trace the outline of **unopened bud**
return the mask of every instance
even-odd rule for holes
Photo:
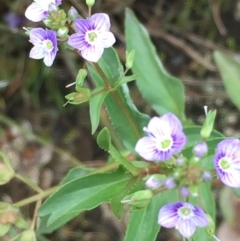
[[[142,208],[146,207],[149,203],[151,199],[153,196],[153,194],[151,190],[141,190],[129,195],[122,200],[122,203],[127,203],[133,206],[131,207],[133,208]]]
[[[79,17],[77,10],[73,7],[72,6],[68,12],[68,21],[71,22],[75,20]]]
[[[58,29],[57,33],[58,37],[60,37],[62,39],[66,39],[68,35],[68,31],[69,31],[67,27],[62,27]]]
[[[213,129],[213,127],[216,115],[216,110],[212,111],[210,111],[207,113],[206,118],[204,122],[203,126],[200,132],[200,134],[202,138],[204,141],[208,139],[210,136]]]
[[[95,4],[95,0],[86,0],[86,4],[90,7],[91,7]]]
[[[159,187],[163,185],[161,184],[163,184],[166,177],[165,175],[157,174],[153,174],[155,175],[151,175],[146,182],[145,185],[147,188],[154,189]]]
[[[15,211],[11,210],[7,211],[6,212],[1,214],[0,217],[0,224],[13,224],[17,221],[18,217],[18,215]]]
[[[135,56],[135,50],[134,49],[129,52],[131,53],[126,52],[126,64],[125,65],[127,69],[131,69],[132,67]]]
[[[76,91],[78,91],[78,89],[81,89],[84,81],[87,75],[87,70],[85,69],[80,69],[77,76],[76,81]]]
[[[14,176],[14,171],[8,168],[4,163],[0,163],[0,185],[2,185],[9,182]]]
[[[194,146],[193,151],[194,155],[199,158],[201,158],[206,155],[208,151],[208,147],[206,143],[207,142],[202,142]]]
[[[27,230],[25,231],[21,234],[20,241],[37,241],[36,238],[34,230]]]

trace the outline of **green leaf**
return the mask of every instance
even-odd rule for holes
[[[73,180],[74,179],[82,177],[89,174],[90,172],[94,170],[94,168],[82,167],[74,167],[76,168],[72,168],[63,179],[62,178],[61,184],[64,184],[68,182]]]
[[[124,208],[125,204],[121,202],[124,198],[126,196],[137,191],[144,189],[145,185],[145,183],[144,181],[140,181],[136,178],[131,180],[123,191],[117,194],[111,201],[111,207],[112,211],[114,214],[118,219],[122,219],[122,218],[124,214]]]
[[[98,145],[102,148],[110,153],[113,158],[114,158],[121,164],[128,169],[128,170],[133,176],[137,176],[141,171],[140,169],[136,167],[122,156],[122,154],[112,145],[111,140],[110,134],[107,128],[105,126],[99,134],[97,138]]]
[[[111,143],[111,137],[109,132],[107,128],[106,127],[102,129],[98,135],[97,140],[97,142],[100,148],[104,149],[105,151],[109,151]]]
[[[145,99],[151,104],[153,108],[157,113],[161,115],[170,112],[175,113],[181,120],[185,120],[184,107],[185,109],[184,94],[184,87],[180,80],[176,78],[169,75],[164,68],[162,64],[150,39],[149,35],[147,31],[138,21],[132,12],[127,8],[125,16],[125,30],[127,49],[129,53],[133,49],[136,51],[132,69],[133,73],[138,75],[136,82],[138,87],[142,94]]]
[[[124,241],[155,241],[157,235],[160,229],[160,225],[157,223],[157,219],[160,208],[164,205],[171,202],[175,202],[178,198],[176,190],[169,190],[167,191],[159,194],[153,197],[150,203],[147,207],[142,209],[138,211],[132,211],[130,215],[130,219]]]
[[[240,94],[239,96],[240,90],[240,63],[236,61],[236,59],[232,56],[215,50],[214,55],[214,59],[219,69],[221,77],[222,77],[223,83],[231,101],[240,109]]]
[[[129,76],[125,76],[118,80],[115,84],[114,88],[117,88],[122,85],[126,83],[130,82],[134,80],[136,80],[136,79],[138,75],[131,75]]]
[[[112,87],[110,94],[105,98],[104,103],[112,124],[114,128],[122,140],[125,145],[130,151],[134,153],[134,149],[138,139],[144,135],[143,131],[143,127],[146,126],[149,120],[149,117],[140,113],[136,108],[131,99],[129,93],[129,91],[126,84],[121,86],[115,90],[114,86],[123,74],[123,68],[115,51],[112,47],[104,50],[104,53],[98,63],[101,69],[97,71],[96,69],[98,65],[95,65],[95,68],[88,64],[87,66],[92,77],[95,83],[99,86],[105,86],[102,76],[98,73],[102,70],[104,75],[107,77]]]
[[[50,214],[47,225],[51,225],[52,224],[66,215],[71,215],[71,213],[79,213],[84,210],[89,210],[101,204],[101,203],[110,202],[112,198],[124,188],[131,179],[131,175],[127,174],[123,168],[119,168],[116,172],[108,173],[95,174],[76,179],[67,183],[63,186],[55,193],[47,199],[39,210],[39,216],[45,216]]]
[[[105,87],[99,86],[92,92],[92,97],[91,95],[89,106],[90,104],[90,117],[92,129],[92,134],[94,134],[99,124],[101,107],[103,103],[104,100],[109,93],[110,92],[109,90],[105,90]]]
[[[9,230],[11,226],[10,224],[0,224],[0,237],[5,235]]]

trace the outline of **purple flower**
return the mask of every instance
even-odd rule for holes
[[[186,187],[181,187],[180,191],[182,195],[186,197],[190,196],[190,192],[188,188]]]
[[[180,232],[182,236],[188,238],[193,235],[195,231],[197,226],[202,227],[207,226],[209,223],[208,219],[205,213],[199,208],[189,203],[179,202],[177,202],[172,204],[168,204],[162,207],[159,212],[158,219],[158,224],[162,226],[167,228],[171,228],[175,227]]]
[[[7,23],[9,27],[13,28],[17,28],[18,27],[22,24],[22,20],[23,20],[21,16],[16,14],[17,13],[12,12],[8,12],[8,13],[4,15],[4,19],[6,23]]]
[[[110,23],[109,16],[106,14],[101,13],[92,15],[89,19],[78,19],[73,22],[75,27],[76,33],[72,34],[68,40],[68,44],[74,48],[80,51],[83,58],[89,61],[94,62],[98,62],[102,55],[104,50],[104,48],[108,48],[112,46],[116,41],[114,35],[109,31],[110,27]]]
[[[26,18],[34,22],[38,22],[43,20],[47,18],[49,15],[49,11],[56,11],[58,6],[61,4],[62,0],[34,0],[34,1],[27,9],[25,13]]]
[[[164,188],[171,189],[172,189],[176,187],[177,185],[175,182],[173,177],[168,177],[165,182],[164,186],[166,187]]]
[[[200,143],[195,146],[194,145],[193,151],[196,157],[200,158],[204,156],[208,151],[208,147],[206,143],[207,142],[202,142]]]
[[[164,161],[169,159],[175,154],[180,152],[183,148],[186,142],[186,137],[183,132],[181,123],[175,115],[171,113],[167,113],[161,117],[153,117],[150,121],[147,128],[144,128],[144,131],[149,135],[140,139],[137,143],[135,149],[138,154],[145,159],[151,161]]]
[[[220,142],[217,146],[216,153],[214,159],[214,165],[218,175],[222,182],[226,185],[232,187],[240,187],[240,141],[237,139],[228,139]]]
[[[51,66],[56,56],[56,54],[58,50],[57,43],[57,39],[56,32],[51,30],[45,30],[41,28],[36,28],[30,31],[30,42],[35,46],[31,49],[29,57],[35,59],[39,59],[44,58],[44,62],[46,66]]]
[[[165,176],[158,174],[153,174],[155,175],[151,175],[150,178],[149,177],[145,184],[146,187],[152,189],[159,187],[163,184],[163,180],[165,179]]]

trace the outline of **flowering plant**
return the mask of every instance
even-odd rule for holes
[[[29,57],[35,59],[43,59],[44,64],[50,68],[54,63],[61,44],[66,50],[77,52],[77,57],[84,59],[84,65],[80,67],[74,83],[75,91],[66,95],[67,103],[76,105],[88,101],[92,131],[92,135],[98,131],[97,144],[108,153],[114,161],[101,169],[92,169],[82,172],[82,166],[71,169],[58,187],[44,191],[27,179],[21,179],[39,193],[33,197],[12,205],[4,203],[0,207],[0,235],[7,234],[12,226],[25,230],[16,236],[24,240],[36,240],[36,233],[50,233],[86,210],[92,209],[103,203],[110,203],[113,212],[118,219],[123,218],[126,206],[130,214],[129,222],[124,241],[154,241],[161,227],[168,228],[175,228],[185,240],[209,241],[218,239],[215,234],[216,205],[211,188],[212,180],[217,179],[227,186],[233,188],[240,188],[240,141],[236,138],[227,138],[221,133],[213,129],[216,112],[205,108],[205,120],[202,127],[190,124],[185,115],[184,88],[182,82],[166,73],[158,57],[147,32],[130,10],[126,10],[125,25],[127,52],[125,70],[113,46],[117,40],[110,30],[110,17],[104,13],[91,14],[91,8],[94,4],[93,0],[86,0],[89,9],[88,18],[82,18],[73,6],[67,13],[61,8],[62,0],[35,0],[25,11],[25,17],[34,22],[42,21],[46,27],[26,28],[32,47]],[[152,117],[138,111],[129,94],[127,83],[136,79],[137,85],[145,100],[149,102],[156,114]],[[114,145],[108,128],[99,129],[101,105],[105,106],[113,127],[123,144],[125,150],[120,150]],[[0,166],[0,184],[5,184],[15,177],[19,178],[11,166],[7,157],[2,153],[3,162]],[[19,207],[37,200],[35,219],[30,228],[22,219]],[[85,82],[87,75],[94,83],[94,89],[87,88]],[[35,225],[36,216],[40,217],[40,225]],[[126,75],[131,68],[132,75]],[[47,198],[41,205],[41,199]],[[127,158],[131,155],[132,159]]]

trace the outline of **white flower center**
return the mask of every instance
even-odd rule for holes
[[[225,171],[230,168],[230,163],[228,159],[226,158],[222,158],[221,160],[220,158],[219,164],[223,171],[224,170]]]
[[[157,141],[157,148],[160,150],[165,151],[169,150],[172,146],[173,142],[171,137],[169,137],[163,136],[165,137],[158,138]]]
[[[86,34],[86,41],[90,44],[92,45],[96,43],[98,38],[98,33],[95,31],[88,31]]]
[[[194,216],[194,214],[192,210],[192,209],[186,207],[182,207],[178,209],[178,214],[181,218],[185,220],[188,219],[189,219]]]
[[[47,52],[51,52],[53,48],[54,47],[52,42],[49,40],[44,40],[43,44],[44,48]]]

